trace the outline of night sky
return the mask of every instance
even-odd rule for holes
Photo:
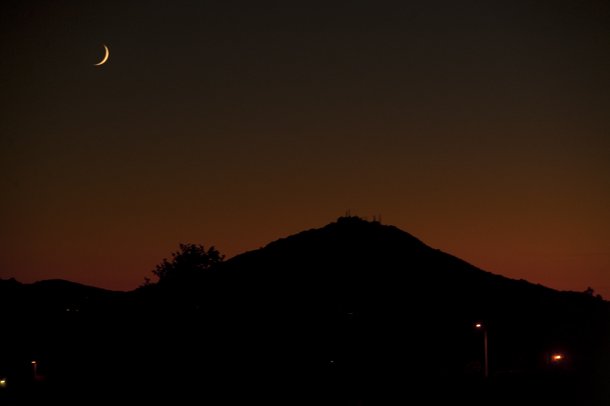
[[[114,290],[133,290],[182,242],[214,246],[228,258],[298,232],[326,225],[350,211],[371,221],[374,215],[439,249],[487,271],[557,289],[582,291],[589,287],[610,300],[610,4],[606,1],[197,1],[8,1],[0,2],[0,276],[25,282],[58,278]],[[104,44],[110,49],[107,63],[95,67],[104,57]]]

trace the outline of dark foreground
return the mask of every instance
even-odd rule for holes
[[[374,405],[427,404],[544,405],[610,405],[610,303],[586,293],[558,291],[489,273],[426,245],[398,228],[348,217],[320,229],[306,231],[233,258],[201,273],[188,273],[170,282],[148,285],[131,292],[111,292],[62,281],[46,281],[29,285],[0,280],[0,381],[0,406],[39,404],[53,400],[63,405],[122,404],[248,404]],[[491,377],[482,377],[487,342]]]
[[[536,373],[520,373],[496,375],[486,379],[478,377],[429,380],[413,377],[405,381],[391,380],[369,384],[365,382],[350,383],[329,375],[322,379],[310,378],[294,382],[287,377],[276,376],[274,381],[254,376],[246,381],[225,380],[220,376],[200,376],[179,382],[172,376],[160,376],[154,381],[145,381],[135,373],[132,380],[116,379],[110,376],[92,383],[80,378],[73,383],[31,382],[14,387],[3,387],[0,396],[0,405],[33,405],[54,402],[65,405],[140,404],[208,404],[212,405],[265,404],[279,404],[290,405],[299,404],[348,406],[383,405],[440,405],[462,403],[472,405],[610,405],[610,387],[608,379],[600,376],[579,377],[568,374],[548,375]]]

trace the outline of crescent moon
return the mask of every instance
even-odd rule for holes
[[[104,64],[107,60],[109,56],[109,52],[108,48],[104,45],[104,46],[106,53],[105,57],[104,58],[100,63],[94,64],[94,66],[98,66]]]

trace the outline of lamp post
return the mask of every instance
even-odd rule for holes
[[[487,337],[487,333],[486,328],[482,326],[482,324],[478,323],[480,324],[476,324],[476,327],[482,329],[484,334],[484,344],[485,364],[485,378],[488,378],[488,350]]]

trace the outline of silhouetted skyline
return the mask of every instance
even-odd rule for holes
[[[0,277],[26,282],[58,278],[113,290],[131,290],[181,243],[214,246],[228,258],[298,232],[325,225],[349,209],[358,216],[382,215],[385,222],[419,237],[425,243],[463,259],[486,271],[559,289],[583,291],[588,287],[610,299],[610,120],[610,10],[604,2],[401,2],[318,2],[284,3],[224,1],[188,2],[20,2],[11,0],[0,3],[1,78],[0,181],[2,185]],[[109,50],[108,62],[95,67],[104,57],[104,44]]]
[[[464,261],[434,248],[396,227],[354,217],[342,217],[324,227],[301,232],[225,261],[214,248],[184,244],[152,272],[160,279],[130,292],[114,292],[60,280],[23,284],[13,280],[0,280],[0,306],[3,310],[3,344],[7,349],[0,358],[0,404],[38,404],[55,398],[77,404],[102,396],[114,400],[132,396],[145,403],[150,399],[173,404],[179,398],[208,402],[219,398],[237,404],[260,398],[271,404],[298,404],[347,405],[379,405],[420,399],[422,395],[436,405],[476,399],[482,404],[540,404],[541,397],[553,404],[608,405],[610,303],[585,292],[560,292],[522,280],[513,280],[478,269]]]

